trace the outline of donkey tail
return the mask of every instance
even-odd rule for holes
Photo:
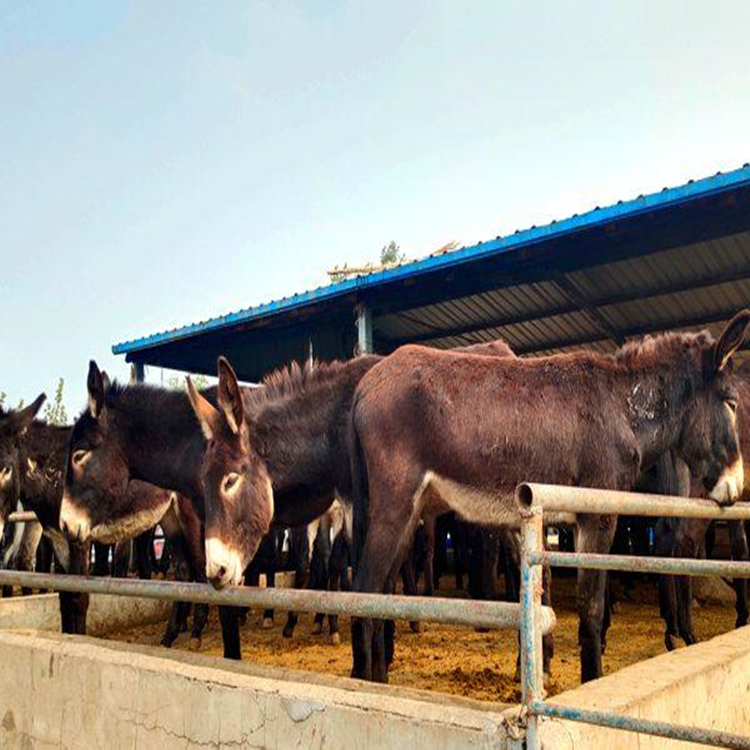
[[[356,418],[358,400],[355,396],[349,418],[348,440],[351,472],[353,517],[352,552],[352,563],[355,579],[357,574],[358,564],[363,550],[368,528],[369,506],[369,485],[366,462],[363,455],[362,448],[357,429]]]

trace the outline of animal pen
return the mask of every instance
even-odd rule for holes
[[[522,702],[513,721],[506,716],[503,721],[513,742],[508,746],[537,750],[543,747],[541,721],[546,718],[591,724],[618,730],[728,748],[750,749],[750,737],[706,728],[688,726],[572,706],[560,706],[544,699],[542,668],[542,637],[554,631],[555,610],[542,604],[542,566],[643,572],[676,575],[750,577],[750,562],[643,557],[546,551],[543,542],[544,512],[561,514],[574,524],[576,514],[621,514],[656,517],[693,518],[739,521],[750,520],[750,503],[740,503],[723,508],[710,501],[563,486],[522,483],[516,490],[521,522],[521,603],[302,590],[273,590],[242,586],[216,591],[206,584],[97,578],[0,570],[0,584],[76,592],[236,606],[280,608],[284,610],[331,614],[346,614],[369,618],[416,619],[474,627],[518,629],[520,633]],[[12,521],[29,521],[28,514],[16,514]]]
[[[115,596],[106,601],[172,600],[450,623],[520,631],[522,686],[521,706],[489,704],[390,685],[386,687],[195,655],[89,639],[24,633],[19,629],[40,628],[27,618],[0,621],[0,738],[25,747],[30,737],[53,745],[67,735],[95,746],[135,746],[142,736],[163,748],[196,745],[395,746],[537,748],[673,748],[686,741],[750,749],[750,710],[743,705],[750,686],[750,649],[745,628],[650,660],[547,699],[543,691],[541,638],[556,625],[554,609],[542,606],[540,584],[542,566],[750,578],[750,563],[578,554],[543,550],[542,525],[549,515],[612,512],[624,515],[750,520],[747,503],[724,509],[703,501],[530,484],[518,488],[523,536],[521,604],[498,602],[243,587],[216,591],[202,584],[93,578],[0,571],[0,584]],[[294,361],[347,359],[357,352],[388,354],[408,342],[448,349],[503,338],[519,356],[553,354],[583,347],[609,354],[630,337],[666,330],[719,326],[750,300],[750,164],[742,168],[583,213],[299,294],[115,345],[112,351],[133,364],[136,380],[143,381],[146,366],[215,375],[217,355],[226,355],[243,381],[257,381],[270,371]],[[52,596],[6,599],[20,609],[39,605],[50,615]],[[147,688],[157,696],[172,690],[162,722],[154,719],[154,702]],[[76,693],[57,706],[60,687]],[[103,695],[93,695],[89,684],[102,685]],[[29,521],[32,515],[23,512],[10,520]]]

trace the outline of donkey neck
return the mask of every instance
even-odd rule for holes
[[[108,404],[112,425],[113,437],[122,450],[132,478],[138,479],[194,497],[201,486],[199,475],[204,444],[204,438],[185,394],[135,386],[128,389],[129,393],[115,404]]]
[[[358,383],[365,373],[379,360],[375,357],[363,357],[329,367],[324,366],[297,389],[290,389],[278,396],[269,395],[250,407],[247,420],[250,430],[250,440],[265,462],[273,483],[276,502],[284,502],[283,494],[301,491],[319,497],[335,490],[347,497],[350,493],[350,475],[348,454],[346,448],[346,433],[353,395]]]
[[[621,386],[626,415],[637,441],[641,458],[641,467],[646,468],[652,465],[663,455],[676,446],[679,436],[684,407],[684,398],[690,375],[689,371],[675,369],[672,362],[627,368]]]

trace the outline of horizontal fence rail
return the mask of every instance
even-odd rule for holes
[[[36,514],[32,511],[17,511],[11,513],[8,518],[8,523],[17,523],[34,522],[38,520]]]
[[[532,507],[540,508],[545,512],[660,517],[709,519],[729,521],[740,520],[750,520],[750,503],[739,502],[729,506],[720,506],[713,501],[661,495],[530,483],[521,483],[516,490],[516,497],[519,505],[523,510]]]
[[[541,566],[705,576],[715,575],[750,579],[750,562],[719,561],[676,558],[652,558],[631,556],[545,551],[542,543],[543,513],[615,515],[712,519],[731,521],[750,520],[750,503],[739,503],[722,508],[714,502],[687,498],[529,483],[521,483],[516,490],[516,498],[521,514],[521,643],[522,693],[526,716],[526,750],[539,750],[541,743],[539,732],[539,717],[551,717],[683,741],[744,750],[750,750],[750,738],[726,732],[645,719],[609,712],[558,706],[543,700],[542,683],[542,642],[539,626],[541,615]]]
[[[11,585],[60,591],[116,595],[229,606],[266,608],[326,614],[350,615],[356,617],[430,621],[458,625],[499,629],[518,629],[520,624],[520,606],[515,603],[413,596],[391,596],[354,592],[334,592],[299,589],[282,589],[247,587],[242,586],[216,590],[207,584],[165,581],[109,578],[85,578],[77,576],[0,570],[0,585]],[[542,613],[542,628],[545,634],[551,631],[556,623],[552,608],[545,607]]]
[[[550,565],[554,567],[622,571],[676,575],[685,575],[706,577],[713,576],[732,578],[750,578],[750,566],[748,562],[655,557],[642,557],[630,555],[616,555],[546,551],[531,553],[529,557],[530,564],[541,565]]]
[[[675,725],[664,722],[614,714],[601,711],[564,707],[536,700],[530,705],[536,715],[557,718],[639,733],[720,747],[742,750],[750,750],[750,738],[715,730]]]

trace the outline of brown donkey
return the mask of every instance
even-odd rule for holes
[[[267,376],[262,389],[242,390],[231,367],[223,357],[219,361],[218,408],[188,382],[188,394],[207,439],[201,478],[206,502],[206,552],[208,579],[216,586],[237,585],[272,523],[280,527],[302,526],[317,520],[338,496],[347,504],[352,494],[347,435],[352,398],[360,379],[383,358],[372,354],[344,362],[323,363],[302,368],[295,364]],[[499,340],[467,348],[496,357],[514,356],[507,344]]]
[[[454,510],[468,521],[505,527],[518,522],[513,489],[522,480],[622,490],[633,489],[642,471],[666,452],[674,448],[696,476],[701,476],[717,503],[733,503],[742,491],[743,475],[736,421],[737,394],[725,371],[731,355],[741,345],[750,317],[748,310],[733,318],[716,343],[709,334],[667,334],[623,347],[613,357],[584,352],[532,359],[503,359],[405,346],[370,370],[361,380],[352,406],[350,452],[354,459],[353,486],[363,496],[355,505],[355,517],[367,512],[367,536],[357,567],[355,589],[378,593],[390,590],[394,574],[421,513]],[[582,681],[601,676],[601,634],[606,574],[598,571],[580,571],[578,578]],[[358,621],[353,626],[354,676],[384,681],[388,678],[381,624]],[[617,517],[581,516],[578,520],[576,549],[583,552],[609,552]]]
[[[659,582],[661,612],[666,624],[665,641],[668,650],[675,649],[678,636],[688,645],[697,642],[692,621],[692,588],[690,576],[661,576]],[[710,522],[700,519],[664,519],[656,526],[664,538],[659,540],[658,554],[680,557],[696,557],[699,553]],[[671,455],[659,462],[659,493],[699,497],[700,491],[691,480],[689,470],[679,458]],[[738,396],[737,417],[741,451],[744,457],[750,453],[750,362],[738,370],[733,377]],[[747,560],[749,556],[748,543],[743,522],[729,522],[729,530],[732,560]],[[747,583],[746,579],[734,579],[733,584],[736,594],[736,628],[748,623]],[[750,483],[746,482],[742,499],[750,501]]]

